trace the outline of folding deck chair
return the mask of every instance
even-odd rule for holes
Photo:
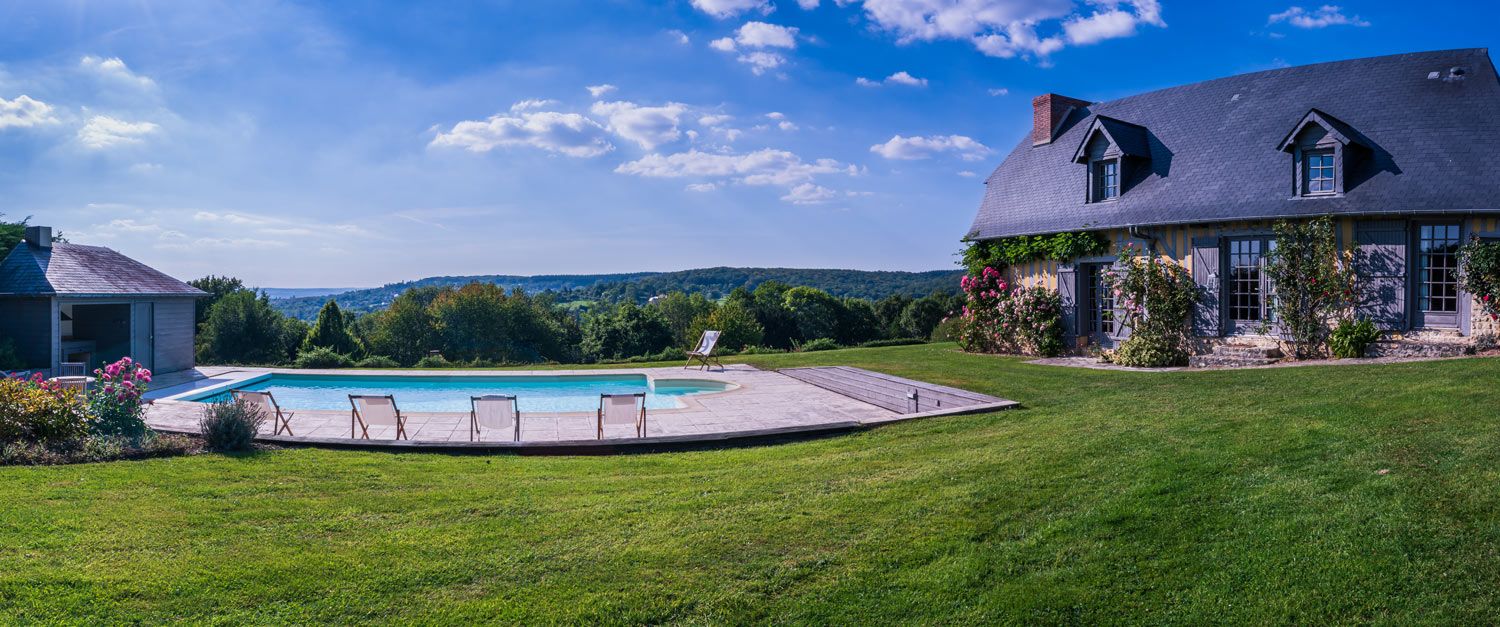
[[[270,392],[266,391],[256,391],[232,390],[232,394],[235,399],[242,401],[256,408],[273,421],[273,435],[279,435],[283,430],[289,436],[294,435],[290,427],[289,420],[294,414],[289,412],[285,413],[281,410]]]
[[[487,395],[483,396],[471,396],[471,428],[470,435],[471,441],[482,438],[481,428],[514,430],[514,441],[520,441],[520,425],[521,417],[516,396],[504,395]]]
[[[713,353],[721,332],[717,330],[704,330],[696,348],[687,353],[688,361],[684,368],[691,367],[695,360],[701,363],[700,369],[710,368],[710,363],[716,364],[723,370],[723,365]]]
[[[638,437],[644,437],[647,425],[646,420],[645,393],[636,393],[632,394],[601,394],[598,416],[598,439],[602,439],[605,425],[634,425]]]
[[[354,395],[349,395],[352,407],[351,418],[351,438],[356,438],[355,427],[358,423],[363,439],[369,439],[368,428],[373,425],[396,426],[396,440],[407,438],[405,430],[405,419],[397,407],[393,395]]]

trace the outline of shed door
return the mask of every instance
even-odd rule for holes
[[[154,369],[154,350],[155,338],[154,303],[148,302],[132,303],[131,348],[131,358],[148,369]]]
[[[1355,239],[1361,255],[1356,269],[1363,284],[1359,315],[1376,323],[1382,330],[1401,330],[1407,327],[1406,291],[1407,259],[1407,237],[1406,224],[1400,221],[1361,221],[1356,224]]]

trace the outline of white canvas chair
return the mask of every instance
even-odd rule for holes
[[[352,407],[351,420],[351,438],[361,437],[369,440],[368,427],[379,425],[396,427],[396,440],[407,438],[405,430],[405,419],[397,407],[393,395],[349,395]],[[356,436],[355,431],[356,423],[361,431],[361,436]]]
[[[713,353],[721,333],[717,330],[704,330],[696,348],[687,353],[688,361],[684,368],[691,367],[695,361],[700,362],[700,369],[709,368],[711,362],[723,369],[723,365]]]
[[[601,394],[598,416],[598,438],[602,439],[605,425],[634,425],[638,437],[644,437],[646,430],[645,392],[632,394]]]
[[[521,417],[516,396],[502,395],[471,396],[471,428],[470,435],[471,441],[482,438],[481,428],[514,430],[514,441],[520,441],[520,427]]]
[[[270,392],[266,391],[255,391],[233,390],[232,394],[235,399],[242,401],[257,409],[273,421],[273,435],[280,435],[283,430],[289,436],[294,435],[290,427],[289,420],[294,414],[289,412],[285,413],[281,410]]]

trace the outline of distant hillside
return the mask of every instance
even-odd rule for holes
[[[382,287],[349,291],[332,296],[343,309],[358,312],[376,311],[385,308],[399,294],[410,288],[424,286],[461,286],[475,281],[493,283],[509,289],[520,287],[529,293],[555,292],[561,301],[590,300],[612,301],[627,300],[642,302],[654,295],[678,290],[699,293],[718,298],[741,286],[752,289],[761,283],[774,280],[791,285],[804,285],[825,290],[834,295],[876,299],[895,294],[922,296],[935,291],[954,292],[962,272],[958,270],[908,272],[780,268],[736,268],[719,267],[672,272],[583,275],[540,275],[534,276],[490,275],[430,277],[414,281],[389,284]],[[329,296],[319,296],[272,299],[272,305],[287,315],[312,321]]]
[[[259,291],[263,292],[271,299],[324,296],[348,292],[361,288],[342,287],[344,288],[259,288]]]

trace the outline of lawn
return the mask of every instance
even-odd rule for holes
[[[759,366],[849,364],[1021,400],[1023,410],[921,421],[843,437],[746,449],[600,458],[479,457],[302,450],[43,468],[0,468],[0,623],[63,619],[85,622],[635,622],[919,623],[1488,622],[1500,613],[1500,360],[1173,373],[1108,372],[1031,366],[1014,359],[959,354],[948,344],[742,358]]]

